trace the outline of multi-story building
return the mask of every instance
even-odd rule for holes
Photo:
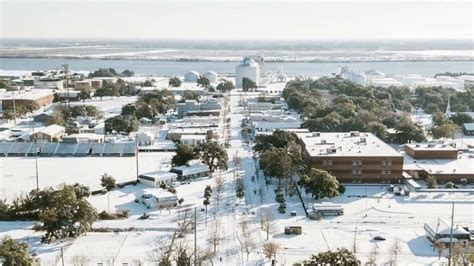
[[[403,160],[403,156],[397,151],[371,133],[347,132],[325,133],[314,132],[310,133],[298,133],[303,150],[303,156],[307,164],[311,167],[325,170],[336,177],[339,181],[348,182],[394,182],[402,179]]]

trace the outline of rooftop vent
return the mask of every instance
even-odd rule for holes
[[[361,134],[357,131],[351,131],[350,134],[351,137],[358,136]]]

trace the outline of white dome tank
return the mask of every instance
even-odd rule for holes
[[[199,72],[193,70],[188,72],[184,75],[184,78],[187,83],[188,82],[197,82],[197,81],[200,76]]]
[[[211,82],[216,82],[218,78],[218,74],[216,72],[212,71],[209,71],[205,73],[204,76],[205,77]]]

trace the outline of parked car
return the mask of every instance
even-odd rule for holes
[[[382,241],[386,240],[384,237],[380,236],[376,236],[372,239],[378,241]]]

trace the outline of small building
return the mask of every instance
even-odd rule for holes
[[[453,243],[457,243],[462,242],[466,243],[472,240],[469,232],[465,229],[457,225],[451,229],[451,226],[442,219],[438,219],[436,222],[430,223],[425,223],[423,228],[424,228],[426,236],[432,243],[438,241],[442,243],[449,244],[451,236],[451,232],[452,230]]]
[[[178,199],[176,195],[165,190],[161,189],[145,189],[142,197],[142,201],[148,209],[149,208],[157,208],[176,207],[178,203]]]
[[[406,154],[410,156],[414,159],[458,159],[458,149],[452,146],[447,144],[427,143],[419,143],[417,144],[405,144],[404,149]]]
[[[207,165],[203,164],[193,164],[195,165],[190,165],[176,166],[171,168],[170,172],[176,173],[178,175],[178,179],[182,180],[186,179],[190,179],[209,176],[210,172],[209,168]]]
[[[75,81],[74,85],[75,89],[79,91],[82,90],[91,90],[92,88],[92,84],[90,80],[82,80],[78,81]]]
[[[52,114],[53,113],[49,113],[43,112],[45,113],[41,113],[37,115],[36,116],[35,114],[33,118],[34,122],[39,123],[45,123],[50,119],[53,117]]]
[[[204,76],[205,77],[211,82],[216,82],[218,78],[218,74],[216,72],[212,71],[209,71],[205,73]]]
[[[54,124],[49,126],[48,126],[39,131],[32,134],[30,140],[47,141],[47,142],[60,141],[63,137],[65,133],[65,127]]]
[[[180,139],[180,143],[192,146],[198,146],[206,142],[207,135],[182,135]]]
[[[64,87],[63,80],[58,78],[51,77],[47,77],[45,78],[41,78],[34,81],[34,87],[40,89],[63,89]]]
[[[154,187],[160,187],[160,185],[162,185],[171,186],[173,182],[177,182],[178,176],[176,173],[163,171],[157,171],[148,173],[138,175],[138,179],[140,183]]]
[[[463,132],[464,135],[469,136],[474,136],[474,123],[464,123],[462,128]]]
[[[66,136],[63,137],[62,142],[67,143],[103,143],[104,141],[104,135],[102,135],[91,133],[76,133],[78,134],[73,134]]]
[[[141,131],[143,132],[139,132],[137,136],[137,141],[139,146],[146,146],[153,145],[155,141],[155,134],[152,134],[154,133],[147,131],[148,132]]]

